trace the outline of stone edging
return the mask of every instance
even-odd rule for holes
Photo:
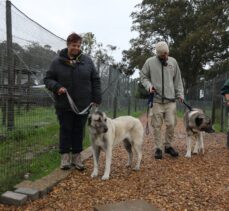
[[[14,205],[20,205],[24,204],[29,200],[35,200],[44,196],[52,190],[54,186],[69,175],[72,171],[73,170],[66,170],[68,171],[61,170],[59,167],[52,172],[50,174],[35,181],[33,181],[25,180],[15,186],[15,191],[7,191],[0,196],[0,202],[5,204]],[[92,155],[91,147],[88,147],[88,148],[82,151],[82,160],[84,161],[91,157]]]

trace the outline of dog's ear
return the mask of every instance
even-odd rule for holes
[[[101,113],[103,114],[103,118],[106,118],[107,117],[105,113],[106,112]]]
[[[195,122],[198,128],[203,122],[204,118],[204,116],[200,115],[202,116],[197,116],[195,120]]]
[[[91,124],[92,115],[90,114],[88,117],[88,126],[92,125]]]

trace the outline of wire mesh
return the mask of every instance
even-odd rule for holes
[[[49,169],[50,165],[59,165],[58,146],[58,130],[59,128],[53,105],[53,101],[52,94],[43,87],[43,78],[51,62],[57,55],[60,50],[66,47],[65,40],[57,36],[28,17],[11,3],[10,11],[6,12],[7,1],[0,0],[0,122],[0,193],[11,188],[17,183],[30,175],[30,178],[34,178],[33,175],[40,175]],[[103,98],[101,109],[107,112],[111,117],[113,113],[120,114],[127,114],[128,110],[134,112],[144,109],[145,101],[136,99],[133,94],[135,91],[135,81],[131,81],[116,69],[106,64],[100,64]],[[12,27],[8,24],[6,28],[7,19],[6,15],[11,13]],[[9,44],[10,37],[6,29],[12,29],[12,38],[11,47]]]

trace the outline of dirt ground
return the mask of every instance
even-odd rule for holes
[[[219,133],[209,135],[205,134],[204,138],[205,144],[205,155],[193,155],[191,159],[185,158],[185,134],[183,124],[181,119],[179,119],[175,134],[175,140],[172,145],[180,152],[179,158],[172,158],[168,155],[164,156],[163,160],[155,160],[154,158],[152,129],[150,135],[146,136],[143,149],[143,160],[140,172],[136,172],[126,168],[127,154],[122,145],[117,146],[113,152],[113,160],[111,173],[111,177],[109,181],[102,181],[101,178],[104,167],[104,155],[102,152],[101,161],[101,165],[99,177],[92,180],[90,176],[93,166],[92,158],[86,161],[87,169],[83,172],[73,171],[66,179],[61,182],[45,197],[36,201],[27,204],[21,207],[7,206],[0,205],[0,210],[29,210],[33,211],[38,210],[74,210],[81,211],[85,210],[92,211],[94,206],[120,201],[136,199],[143,199],[153,204],[162,210],[183,211],[189,211],[193,210],[198,211],[229,211],[229,151],[226,147],[226,138],[225,134]],[[146,117],[142,115],[141,120],[145,126]]]

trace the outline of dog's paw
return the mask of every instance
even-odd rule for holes
[[[130,168],[131,166],[130,162],[129,164],[128,162],[125,166],[126,168]]]
[[[94,171],[93,171],[91,175],[92,179],[93,178],[98,176],[98,172]]]
[[[140,167],[138,166],[136,166],[132,169],[135,171],[139,171],[140,169]]]
[[[204,148],[200,148],[200,153],[204,154],[205,151]]]
[[[199,150],[195,150],[191,153],[195,155],[199,153]]]
[[[108,180],[109,179],[109,175],[103,175],[102,178],[102,180]]]
[[[186,153],[185,157],[187,158],[191,158],[191,153]]]

